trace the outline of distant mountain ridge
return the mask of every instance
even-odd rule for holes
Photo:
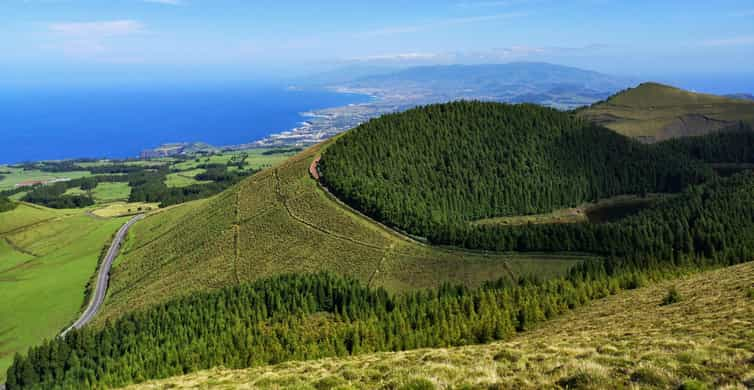
[[[567,66],[536,62],[516,62],[504,64],[465,65],[448,65],[422,66],[410,68],[391,73],[363,77],[354,81],[355,84],[364,84],[377,81],[382,82],[400,82],[413,81],[419,83],[431,83],[437,85],[459,85],[470,82],[483,82],[491,84],[508,85],[531,83],[538,85],[565,84],[582,84],[587,88],[596,89],[615,88],[626,84],[629,80],[592,71]]]
[[[330,84],[339,89],[390,97],[397,100],[416,100],[422,104],[442,102],[461,99],[494,101],[516,103],[534,103],[561,108],[573,108],[593,103],[634,84],[630,79],[572,67],[536,62],[515,62],[503,64],[418,66],[391,72],[358,77],[348,81],[338,81]]]
[[[733,94],[723,95],[726,97],[734,99],[750,100],[754,101],[754,95],[745,93],[736,93],[738,94]]]

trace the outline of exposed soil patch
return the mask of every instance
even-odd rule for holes
[[[321,158],[321,156],[319,156],[314,159],[310,165],[309,170],[310,175],[316,180],[320,180],[320,174],[318,170],[318,165]]]
[[[475,221],[471,224],[487,225],[492,224],[515,226],[529,224],[552,224],[575,223],[603,223],[612,222],[637,213],[653,204],[665,195],[659,194],[653,194],[645,197],[630,195],[623,195],[601,200],[593,203],[586,203],[577,207],[555,210],[549,213],[530,215],[491,218]]]
[[[596,205],[592,207],[586,208],[585,213],[587,218],[590,223],[604,223],[616,221],[625,217],[639,213],[642,210],[652,205],[657,200],[650,198],[637,198],[604,205]]]

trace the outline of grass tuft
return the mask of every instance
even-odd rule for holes
[[[427,379],[419,378],[409,380],[407,383],[406,383],[397,388],[400,390],[432,390],[436,389],[435,384]]]
[[[684,382],[679,386],[679,390],[706,390],[709,388],[705,383],[695,380],[688,380]]]
[[[630,376],[630,380],[641,385],[648,386],[663,388],[667,387],[669,382],[667,377],[661,372],[657,369],[653,367],[643,367],[634,371]]]
[[[518,362],[522,356],[521,352],[510,349],[504,349],[497,353],[493,356],[493,360],[498,361],[505,361],[509,362],[514,363]]]
[[[604,387],[603,380],[604,378],[589,372],[581,371],[572,375],[562,378],[556,382],[557,385],[565,389],[598,389]]]
[[[675,286],[673,286],[668,289],[667,295],[662,299],[661,306],[671,305],[672,304],[680,302],[682,298],[681,297],[678,291]]]

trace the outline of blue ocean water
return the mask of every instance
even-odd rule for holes
[[[302,119],[299,113],[314,109],[333,107],[368,101],[366,96],[311,90],[291,90],[284,87],[253,84],[215,84],[211,85],[185,86],[79,87],[40,87],[4,89],[0,92],[0,163],[86,157],[103,157],[116,158],[135,157],[142,150],[170,142],[189,142],[198,141],[220,146],[250,142],[274,133],[295,128]]]

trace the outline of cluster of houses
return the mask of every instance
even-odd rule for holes
[[[25,181],[15,184],[15,188],[28,187],[32,187],[37,185],[41,185],[54,184],[54,183],[70,181],[70,178],[53,178],[55,179],[41,180],[29,180]]]

